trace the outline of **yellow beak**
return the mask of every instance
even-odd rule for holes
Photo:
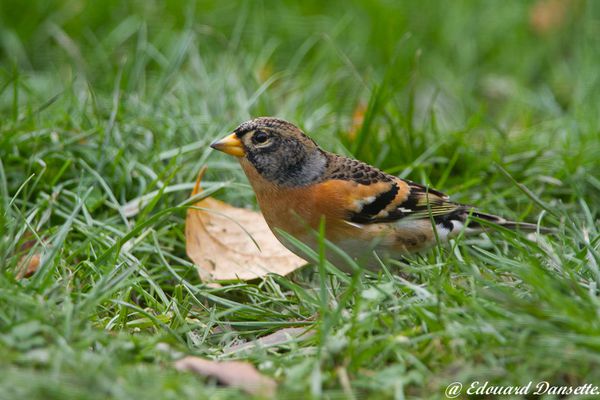
[[[233,133],[220,140],[214,142],[209,146],[215,149],[224,152],[224,153],[238,157],[242,157],[246,154],[243,147],[242,143],[235,133]]]

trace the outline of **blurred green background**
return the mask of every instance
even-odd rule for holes
[[[579,0],[495,1],[105,1],[1,0],[0,5],[0,258],[4,261],[0,282],[0,398],[239,397],[239,393],[170,369],[171,360],[184,353],[221,358],[227,346],[297,324],[312,325],[321,333],[307,343],[293,344],[280,351],[259,349],[244,357],[280,382],[280,396],[344,398],[441,398],[448,382],[490,381],[499,384],[522,384],[535,379],[561,384],[600,383],[599,307],[600,121],[600,2]],[[507,232],[415,257],[404,269],[415,285],[392,274],[320,281],[313,268],[290,277],[215,287],[203,285],[185,254],[183,203],[202,164],[210,166],[205,187],[237,206],[253,204],[253,194],[235,160],[211,152],[207,145],[250,117],[274,115],[298,124],[325,148],[370,162],[389,172],[444,190],[460,201],[518,220],[539,221],[561,231],[538,244]],[[22,256],[43,253],[41,270],[31,279],[17,279]],[[123,206],[151,192],[154,200],[134,217],[127,216]],[[525,187],[516,185],[500,168]]]

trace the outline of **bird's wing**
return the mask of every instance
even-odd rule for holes
[[[463,218],[467,208],[464,206],[450,201],[446,195],[436,190],[405,180],[395,178],[390,181],[388,190],[380,190],[368,197],[375,199],[371,202],[364,201],[360,210],[352,213],[349,218],[351,222],[365,224],[397,221],[405,218],[418,219],[427,219],[432,218],[437,222],[454,216]],[[403,193],[403,196],[393,196],[394,193]],[[377,191],[374,186],[373,192]]]
[[[352,223],[366,224],[397,221],[406,218],[426,218],[443,219],[456,214],[464,214],[469,208],[459,204],[451,202],[447,196],[441,192],[416,183],[389,175],[363,162],[334,155],[330,155],[330,168],[327,175],[327,181],[332,182],[336,189],[343,194],[342,206],[346,211],[346,219]],[[326,186],[330,184],[323,182]]]
[[[541,228],[533,224],[510,221],[498,216],[480,212],[474,207],[452,202],[447,195],[437,190],[406,180],[389,175],[367,164],[358,161],[336,156],[337,158],[328,172],[326,179],[315,187],[315,191],[318,204],[329,204],[326,214],[340,217],[347,223],[353,225],[362,225],[420,220],[432,220],[438,228],[445,229],[448,233],[457,231],[468,223],[469,232],[480,232],[486,228],[475,220],[468,222],[469,216],[503,226],[510,229],[551,233],[551,229]]]

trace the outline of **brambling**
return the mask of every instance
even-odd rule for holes
[[[406,255],[428,249],[439,241],[447,241],[462,232],[469,233],[481,233],[484,228],[469,216],[513,229],[534,231],[540,228],[533,224],[508,221],[500,217],[481,212],[472,207],[453,202],[442,192],[386,173],[366,163],[331,153],[322,149],[296,126],[281,119],[261,117],[243,123],[228,136],[211,144],[212,148],[237,157],[256,195],[259,206],[269,227],[282,244],[302,258],[307,258],[280,233],[285,232],[314,248],[318,247],[318,232],[321,219],[325,219],[325,237],[352,257],[358,259],[374,250],[386,257],[401,258]],[[372,267],[375,260],[371,259],[366,262]]]

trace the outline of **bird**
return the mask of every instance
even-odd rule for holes
[[[319,230],[323,222],[325,238],[353,259],[362,262],[368,269],[377,269],[381,259],[404,259],[408,255],[425,251],[441,242],[447,242],[461,233],[470,234],[483,232],[489,224],[481,223],[485,221],[513,230],[546,232],[546,230],[530,223],[510,221],[502,217],[482,212],[474,207],[451,201],[447,195],[433,188],[388,174],[369,164],[323,150],[316,142],[295,125],[282,119],[270,117],[258,117],[240,124],[232,133],[210,145],[214,149],[236,157],[256,196],[259,207],[270,229],[281,243],[296,255],[310,262],[309,256],[289,238],[294,237],[315,250],[320,247]],[[330,260],[343,265],[347,259],[334,252]],[[352,267],[344,264],[340,269],[348,270]]]

